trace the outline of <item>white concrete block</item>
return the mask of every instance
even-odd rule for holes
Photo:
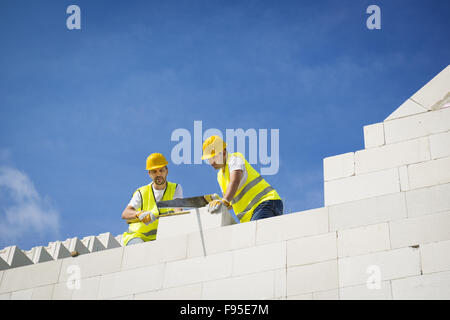
[[[388,250],[390,249],[390,243],[388,223],[380,223],[382,224],[377,224],[366,226],[351,229],[339,230],[338,233],[337,244],[339,257],[353,256]]]
[[[136,269],[129,270],[103,275],[101,277],[98,295],[98,299],[107,299],[146,292],[149,291],[161,289],[163,281],[165,265],[163,264],[159,264]]]
[[[119,247],[121,246],[120,241],[117,240],[111,233],[107,232],[98,235],[97,238],[102,244],[106,249],[110,249]]]
[[[450,131],[442,133],[429,136],[430,142],[431,155],[432,159],[436,159],[446,157],[450,157]]]
[[[33,289],[24,289],[26,290],[22,290],[16,291],[11,293],[11,300],[30,300],[32,299],[32,295]]]
[[[79,271],[79,275],[81,278],[85,278],[117,272],[121,269],[123,253],[124,248],[123,247],[95,252],[79,256],[75,258],[62,259],[61,273],[60,271],[58,282],[66,282],[68,278],[72,278],[75,273]]]
[[[383,196],[356,201],[337,205],[329,207],[330,219],[330,230],[332,231],[354,227],[374,224],[408,217],[407,216],[405,197],[404,193],[397,193],[389,195]]]
[[[195,283],[230,277],[232,273],[232,252],[226,252],[204,257],[198,257],[185,260],[170,262],[166,263],[166,270],[164,276],[164,288],[183,286]]]
[[[397,248],[424,244],[432,242],[441,241],[450,239],[450,211],[440,213],[432,214],[415,218],[411,218],[394,221],[389,222],[391,244],[392,248]]]
[[[450,240],[438,242],[433,243],[425,244],[420,247],[422,262],[422,270],[424,274],[436,272],[446,271],[450,271]]]
[[[88,237],[84,237],[81,241],[88,250],[90,252],[94,252],[103,250],[107,249],[105,247],[96,236],[86,236]]]
[[[313,300],[313,293],[309,293],[305,294],[295,295],[288,296],[286,300]]]
[[[182,215],[178,215],[161,218],[159,221],[158,228],[157,239],[161,239],[173,237],[182,235],[186,235],[195,232],[199,232],[199,227],[197,215],[198,210],[202,227],[203,231],[204,230],[221,227],[222,221],[222,216],[219,214],[212,214],[208,213],[206,208],[194,209],[186,209],[193,213]]]
[[[8,263],[0,256],[0,270],[2,270],[9,269],[10,267]]]
[[[416,102],[410,99],[407,99],[403,104],[398,107],[395,111],[388,116],[385,120],[392,120],[417,114],[427,112],[428,110]]]
[[[233,251],[233,268],[232,275],[235,276],[251,273],[255,273],[282,268],[286,267],[286,242],[282,241],[243,249]]]
[[[382,281],[379,286],[379,288],[369,287],[365,284],[356,286],[341,288],[339,290],[341,300],[392,300],[392,296],[391,287],[390,281]]]
[[[52,261],[29,265],[18,268],[12,268],[4,271],[3,278],[0,287],[0,293],[9,292],[32,288],[45,285],[53,284],[57,282],[62,262],[60,259],[55,261]]]
[[[72,296],[72,300],[96,300],[97,298],[98,293],[101,279],[101,276],[95,276],[97,277],[92,277],[85,279],[81,279],[80,282],[79,288],[74,288],[73,291]]]
[[[421,188],[450,182],[450,157],[434,160],[408,166],[408,171],[410,186],[411,189]]]
[[[35,300],[51,300],[52,298],[54,285],[45,285],[47,286],[42,286],[33,288],[32,298],[30,299]]]
[[[121,245],[119,246],[123,246],[122,238],[123,234],[120,234],[115,237],[116,241]]]
[[[50,261],[54,260],[52,257],[43,246],[37,246],[28,251],[24,251],[24,252],[33,263],[37,263]]]
[[[395,280],[392,281],[393,298],[397,300],[450,300],[450,271],[445,272],[442,272]]]
[[[75,237],[67,239],[61,243],[65,244],[64,245],[69,251],[70,252],[77,251],[80,255],[89,253],[89,251],[87,248],[81,241],[78,237]]]
[[[368,125],[363,127],[364,135],[364,139],[365,147],[366,149],[381,146],[385,144],[384,131],[384,127],[383,123],[375,123],[377,124]]]
[[[446,108],[440,110],[427,112],[403,118],[387,121],[384,122],[386,144],[388,144],[413,139],[443,132],[450,130],[450,108]]]
[[[411,99],[417,102],[421,105],[430,110],[435,108],[439,106],[441,101],[443,101],[450,91],[450,66],[448,66],[434,77],[411,97]]]
[[[206,254],[208,255],[226,251],[249,247],[255,245],[256,239],[256,222],[250,222],[233,225],[218,228],[205,230],[203,232]],[[197,231],[188,235],[188,258],[204,255],[203,250],[201,235],[199,231]]]
[[[354,175],[355,171],[354,166],[354,152],[349,152],[351,153],[347,153],[325,158],[323,160],[324,177],[324,181],[327,181],[347,177]]]
[[[58,283],[53,285],[52,296],[51,300],[71,300],[74,290],[68,287],[67,283],[63,282],[65,283]]]
[[[337,255],[336,232],[327,233],[319,235],[300,238],[287,241],[287,266],[289,267],[297,265],[301,265],[310,264],[333,259],[337,259]]]
[[[355,154],[355,171],[357,175],[380,170],[398,167],[405,165],[426,161],[431,159],[428,136],[423,138],[416,139],[374,148],[357,151]]]
[[[328,208],[321,208],[304,211],[260,220],[257,221],[256,234],[256,244],[260,244],[280,241],[318,234],[327,233],[328,231]]]
[[[446,211],[450,211],[450,184],[444,184],[425,188],[412,190],[413,191],[406,192],[406,200],[408,213],[408,217],[413,217]]]
[[[32,262],[25,253],[16,246],[10,246],[0,250],[0,256],[2,260],[8,264],[10,268],[14,268],[23,266],[33,264],[33,260]]]
[[[339,300],[339,290],[337,289],[332,289],[334,290],[329,290],[325,291],[315,292],[312,294],[313,298],[313,300]]]
[[[286,268],[282,268],[274,271],[274,299],[281,299],[285,300],[286,299],[287,289],[287,270]]]
[[[289,267],[287,270],[287,297],[292,296],[309,293],[334,289],[338,288],[338,264],[336,259],[324,262],[301,266]]]
[[[224,300],[228,299],[239,300],[245,299],[246,300],[250,299],[254,300],[267,299],[271,299],[275,298],[276,274],[276,270],[265,272],[252,274],[213,281],[208,281],[203,284],[203,290],[202,299],[207,299]]]
[[[344,258],[339,259],[339,279],[340,287],[345,287],[365,284],[369,281],[373,281],[375,277],[380,277],[380,281],[383,281],[421,274],[419,249],[409,248],[392,250],[357,256]]]
[[[115,297],[107,299],[108,300],[134,300],[135,295],[133,294],[128,295],[119,297]]]
[[[400,187],[401,191],[406,191],[410,190],[409,179],[408,173],[407,166],[402,166],[398,168],[399,172],[400,183]]]
[[[336,180],[324,182],[324,188],[325,206],[329,206],[341,203],[349,202],[399,192],[400,190],[399,176],[397,168],[374,172]]]
[[[61,241],[56,241],[54,242],[50,242],[47,247],[44,247],[47,252],[51,255],[54,260],[59,259],[68,258],[66,257],[71,257],[71,255],[69,251],[64,245]]]
[[[186,258],[187,244],[188,235],[184,235],[178,236],[172,238],[160,239],[153,241],[127,246],[123,248],[124,252],[122,262],[122,270],[137,268],[152,265],[178,260]]]
[[[202,295],[202,284],[196,284],[192,285],[185,286],[172,288],[146,292],[139,294],[135,294],[134,300],[200,300]]]
[[[0,301],[3,300],[11,300],[11,292],[3,294],[0,294]]]

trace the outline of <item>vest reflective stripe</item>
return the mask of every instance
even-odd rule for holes
[[[153,229],[155,230],[152,230],[146,233],[143,233],[143,235],[147,236],[156,235],[157,233],[157,229]]]
[[[254,209],[263,201],[281,199],[275,189],[268,184],[262,177],[246,160],[241,153],[235,153],[231,154],[228,154],[226,166],[218,172],[218,181],[223,193],[225,193],[230,181],[228,164],[231,156],[237,156],[243,159],[247,173],[247,180],[245,184],[237,190],[236,194],[231,202],[234,211],[241,223],[244,222],[250,221],[252,217]]]
[[[248,205],[244,210],[242,213],[240,213],[237,215],[240,220],[249,210],[251,210],[254,205],[263,197],[270,192],[276,189],[272,188],[274,187],[269,186],[264,189],[264,190],[257,194],[257,195]]]
[[[142,222],[137,222],[129,224],[128,230],[123,234],[122,239],[124,246],[132,239],[138,237],[145,241],[150,241],[156,239],[158,223],[159,223],[159,219],[147,225]],[[141,196],[141,211],[151,211],[154,213],[164,213],[173,209],[162,209],[158,210],[156,206],[156,202],[151,182],[151,184],[138,188],[135,192],[139,192]],[[162,200],[172,200],[174,196],[177,185],[176,183],[167,182],[166,190],[165,190],[163,195]]]
[[[245,194],[245,193],[258,183],[263,180],[262,176],[259,176],[244,186],[244,187],[239,193],[239,194],[234,197],[231,202],[233,204],[238,202]]]
[[[157,233],[157,229],[152,229],[154,230],[151,230],[148,232],[141,233],[144,235],[148,237],[149,236],[158,234]],[[127,233],[135,233],[135,231],[133,231],[130,227],[127,231]]]

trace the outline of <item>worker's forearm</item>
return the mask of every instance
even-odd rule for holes
[[[122,215],[122,219],[129,220],[137,219],[136,218],[137,211],[133,208],[128,207],[123,211]]]
[[[230,182],[226,191],[223,198],[228,201],[231,202],[232,198],[233,199],[236,192],[238,188],[240,181],[238,180],[233,180],[235,181],[230,181]]]
[[[228,201],[231,202],[231,201],[234,197],[238,188],[243,175],[243,171],[241,170],[233,170],[230,174],[230,182],[225,193],[223,198]]]

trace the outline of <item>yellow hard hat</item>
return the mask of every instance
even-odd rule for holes
[[[209,159],[213,157],[221,152],[225,149],[226,145],[226,143],[218,136],[212,136],[210,137],[204,141],[203,146],[203,153],[202,160]]]
[[[165,157],[160,153],[153,153],[147,157],[146,164],[146,170],[152,170],[160,168],[166,166],[168,163]]]

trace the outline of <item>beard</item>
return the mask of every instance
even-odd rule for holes
[[[158,185],[162,185],[166,182],[165,178],[161,177],[157,177],[154,182],[156,182],[154,183]]]

